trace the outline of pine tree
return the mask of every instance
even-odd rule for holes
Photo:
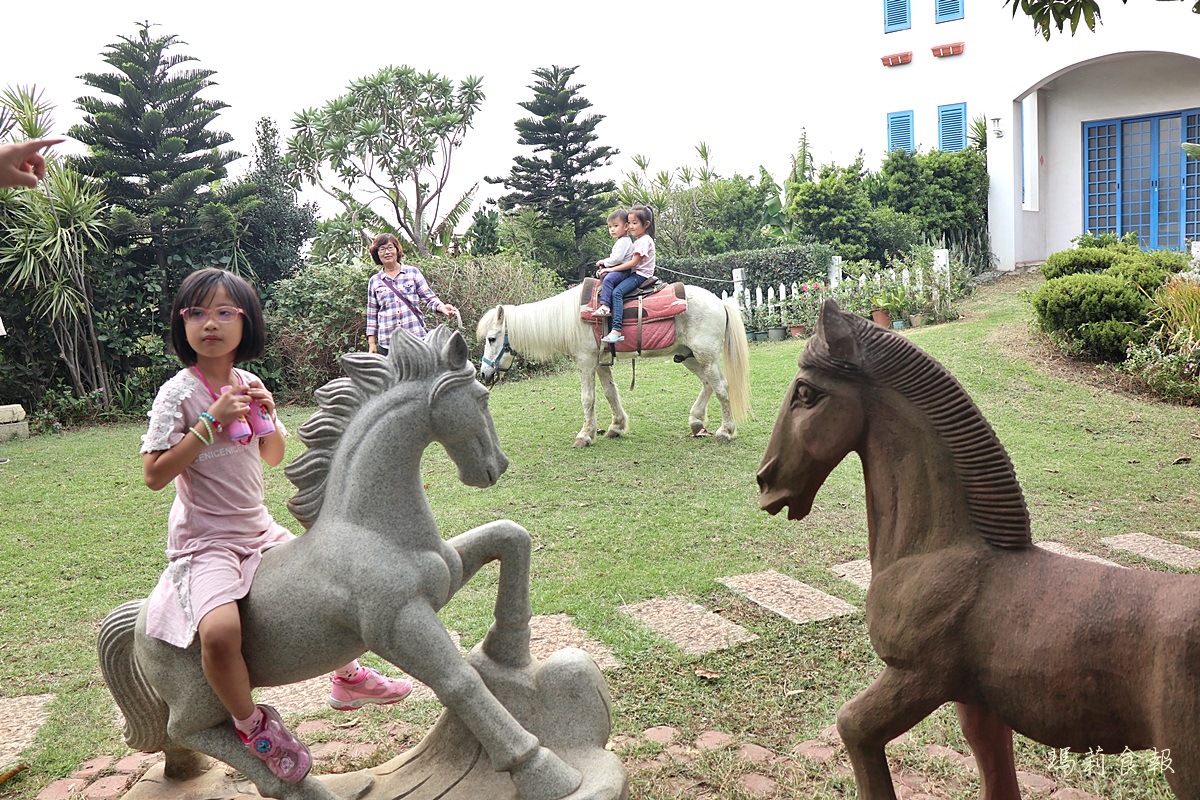
[[[599,138],[595,131],[605,115],[594,114],[582,115],[593,104],[577,93],[584,85],[568,85],[577,67],[552,67],[533,70],[538,80],[530,87],[535,93],[534,100],[518,104],[532,115],[515,122],[520,144],[534,148],[535,156],[517,156],[508,178],[486,178],[489,183],[501,184],[511,192],[496,201],[505,210],[525,208],[536,210],[552,227],[568,227],[575,244],[575,266],[581,279],[588,272],[589,260],[582,255],[585,235],[603,222],[602,197],[616,189],[614,181],[595,182],[584,178],[588,173],[607,165],[619,151],[607,146],[592,146]]]
[[[288,166],[281,151],[278,127],[272,118],[264,117],[257,122],[253,168],[240,179],[226,185],[219,191],[220,201],[233,211],[234,238],[227,251],[248,263],[261,287],[269,285],[288,275],[301,263],[303,246],[316,232],[317,206],[313,203],[299,203],[296,191],[289,181]]]
[[[116,72],[84,74],[81,79],[106,97],[82,97],[77,100],[85,120],[72,128],[69,135],[87,145],[90,152],[76,161],[76,169],[100,182],[112,207],[110,223],[113,234],[132,244],[131,258],[149,271],[157,271],[161,314],[167,314],[176,286],[186,267],[172,268],[170,256],[206,232],[198,212],[212,197],[208,185],[226,176],[226,165],[242,154],[217,149],[232,140],[230,134],[207,129],[226,104],[198,97],[200,92],[212,85],[213,70],[180,68],[196,58],[166,52],[181,41],[174,35],[151,37],[150,22],[142,22],[136,35],[108,45],[102,57]]]

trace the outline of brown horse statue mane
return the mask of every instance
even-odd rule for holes
[[[991,545],[1003,548],[1021,548],[1032,546],[1028,509],[1010,458],[992,428],[956,378],[937,361],[908,341],[857,315],[844,314],[840,318],[857,345],[858,360],[848,361],[831,356],[826,336],[815,336],[801,356],[800,365],[861,375],[863,380],[891,387],[923,413],[952,454],[959,478],[965,489],[969,515],[977,532]]]

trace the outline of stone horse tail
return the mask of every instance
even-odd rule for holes
[[[98,640],[98,655],[103,676],[126,720],[124,735],[126,743],[135,750],[153,752],[169,749],[169,738],[167,733],[168,707],[147,681],[134,655],[135,626],[144,601],[140,599],[125,603],[108,614],[101,624]]]

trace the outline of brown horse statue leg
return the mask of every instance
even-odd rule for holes
[[[873,684],[842,706],[837,715],[837,729],[850,757],[861,800],[897,800],[885,754],[886,744],[912,727],[939,707],[946,700],[944,690],[929,685],[928,676],[888,666]]]
[[[992,713],[978,707],[956,702],[956,710],[961,727],[976,760],[982,788],[980,800],[1021,800],[1019,787],[1017,783],[1012,741],[1012,729]]]

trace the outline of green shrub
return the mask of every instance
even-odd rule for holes
[[[1138,233],[1131,231],[1119,237],[1114,233],[1108,233],[1094,234],[1087,231],[1071,240],[1079,248],[1089,247],[1106,248],[1114,248],[1122,252],[1138,252],[1140,248],[1138,241]]]
[[[1139,253],[1135,254],[1119,254],[1113,265],[1104,273],[1127,281],[1138,287],[1147,294],[1151,294],[1164,283],[1172,271],[1162,265],[1161,260],[1151,257],[1151,253]]]
[[[1120,251],[1115,249],[1094,247],[1080,247],[1073,249],[1063,250],[1051,254],[1041,268],[1043,276],[1048,280],[1081,273],[1100,273],[1111,267],[1120,255]]]
[[[1041,327],[1059,338],[1068,348],[1099,360],[1118,361],[1123,360],[1128,343],[1140,344],[1145,338],[1140,329],[1146,320],[1150,302],[1148,297],[1129,281],[1113,275],[1083,273],[1070,275],[1046,281],[1033,295],[1032,304]]]
[[[1143,345],[1130,347],[1125,361],[1119,369],[1129,375],[1146,390],[1166,400],[1191,404],[1200,402],[1200,343],[1189,350],[1175,350],[1165,349],[1155,342],[1150,342]]]
[[[867,258],[878,261],[885,261],[891,254],[904,253],[922,244],[925,236],[919,221],[914,215],[896,210],[886,206],[877,206],[872,208],[869,214],[868,248]]]

